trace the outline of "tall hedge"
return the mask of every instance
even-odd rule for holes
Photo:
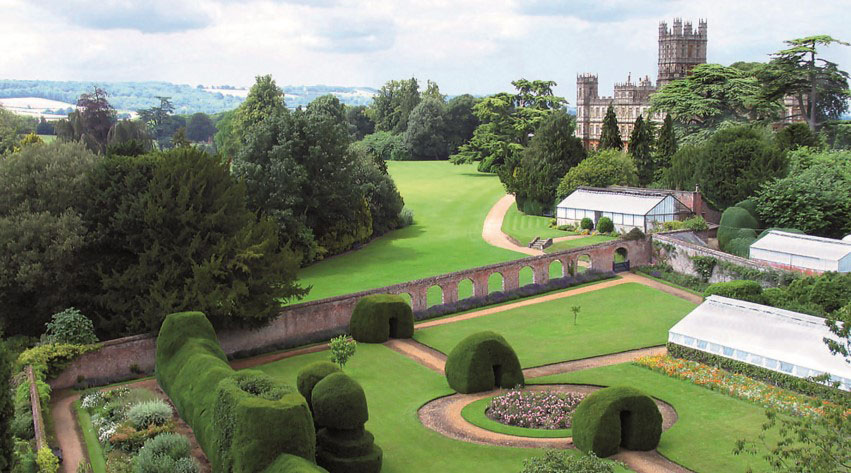
[[[392,294],[377,294],[363,297],[358,302],[351,317],[349,329],[352,336],[357,342],[372,343],[383,343],[391,337],[396,338],[412,338],[414,329],[414,319],[411,307],[401,296]]]
[[[342,371],[337,364],[327,361],[317,361],[306,366],[299,371],[297,378],[297,388],[299,392],[306,400],[312,412],[312,392],[317,383],[318,383],[327,376],[334,373]]]
[[[501,335],[491,331],[483,331],[469,335],[455,346],[448,356],[445,368],[446,377],[450,387],[460,393],[471,393],[491,390],[495,387],[511,388],[525,383],[519,359],[513,349]],[[496,379],[498,371],[501,379]]]
[[[654,401],[647,395],[636,389],[626,386],[605,388],[588,395],[577,407],[573,415],[572,426],[574,446],[585,452],[592,452],[601,457],[607,457],[616,453],[621,446],[630,450],[654,450],[658,445],[662,431],[662,417]]]
[[[763,288],[757,281],[749,280],[736,280],[727,282],[720,282],[712,284],[705,289],[704,297],[715,295],[761,304],[765,302],[763,295]]]
[[[720,248],[724,251],[729,251],[730,244],[733,239],[743,237],[739,233],[739,229],[755,229],[759,228],[759,221],[749,211],[741,207],[735,206],[727,209],[723,212],[720,221],[717,235]]]
[[[215,472],[258,473],[275,463],[281,455],[297,455],[313,462],[315,451],[315,433],[306,400],[289,386],[281,384],[259,372],[236,372],[231,369],[219,344],[212,326],[202,312],[186,312],[167,315],[157,339],[156,376],[159,384],[170,397],[182,418],[189,423],[212,465]]]

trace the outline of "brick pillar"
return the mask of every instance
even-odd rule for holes
[[[443,303],[448,304],[453,303],[458,301],[458,281],[451,281],[440,285],[443,293]]]
[[[486,297],[488,294],[488,280],[489,274],[483,273],[477,273],[470,278],[473,283],[473,291],[474,297]]]
[[[428,308],[427,299],[427,295],[428,287],[415,287],[410,289],[410,293],[412,297],[412,309],[414,312],[423,311]]]
[[[516,268],[512,268],[508,269],[501,270],[503,277],[503,291],[508,292],[519,288],[519,274],[520,270]]]
[[[533,273],[533,280],[535,284],[546,284],[549,280],[549,267],[550,261],[541,261],[535,263],[532,265]]]

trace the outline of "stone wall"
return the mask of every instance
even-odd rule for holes
[[[503,293],[520,290],[519,275],[524,268],[532,269],[534,284],[543,285],[549,281],[551,264],[560,264],[562,277],[568,275],[568,267],[575,267],[584,254],[590,258],[590,269],[602,272],[612,272],[615,252],[619,249],[625,249],[632,266],[649,265],[652,251],[649,240],[643,239],[634,241],[617,240],[555,253],[529,257],[398,284],[361,292],[285,306],[275,320],[262,328],[220,331],[218,335],[222,348],[229,357],[240,357],[324,341],[347,331],[350,317],[356,303],[365,295],[381,293],[406,294],[410,299],[413,311],[420,319],[428,310],[427,295],[430,288],[437,286],[442,291],[442,304],[452,304],[458,301],[458,286],[464,279],[472,282],[474,298],[484,301],[489,292],[489,277],[498,273],[503,281]],[[155,335],[140,335],[105,342],[100,350],[88,353],[76,360],[59,376],[50,382],[54,390],[79,385],[97,385],[129,379],[152,373],[155,365]]]

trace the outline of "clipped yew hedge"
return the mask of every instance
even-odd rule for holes
[[[180,415],[191,427],[216,472],[252,473],[289,471],[273,465],[297,465],[298,469],[292,471],[319,472],[324,471],[312,464],[315,453],[315,433],[311,415],[305,399],[288,385],[282,384],[258,371],[235,372],[230,367],[217,339],[213,327],[202,312],[185,312],[167,315],[157,338],[156,375],[159,384],[172,400]],[[300,456],[304,461],[281,457]]]
[[[358,302],[351,317],[349,330],[354,340],[366,343],[383,343],[391,337],[396,338],[412,338],[414,330],[414,317],[411,307],[401,296],[393,294],[377,294],[363,297]]]
[[[450,386],[459,393],[473,393],[491,390],[495,387],[511,388],[525,383],[520,362],[514,350],[501,335],[491,331],[483,331],[469,335],[457,344],[449,354],[445,367],[446,378]]]
[[[616,453],[620,446],[630,450],[654,450],[658,445],[662,431],[662,417],[655,403],[650,397],[638,390],[630,387],[609,387],[595,392],[587,396],[575,409],[572,420],[573,443],[576,447],[585,452],[593,452],[599,457],[607,457]]]
[[[317,383],[318,383],[327,376],[334,373],[342,371],[337,364],[327,361],[316,361],[304,367],[299,371],[296,382],[298,391],[306,400],[312,411],[312,392]]]

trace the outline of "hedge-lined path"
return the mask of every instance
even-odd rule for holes
[[[471,424],[462,417],[461,412],[465,406],[480,399],[506,393],[505,388],[484,393],[468,394],[456,394],[436,399],[419,408],[418,415],[424,426],[443,435],[457,440],[479,444],[529,448],[555,448],[559,449],[574,448],[571,437],[559,438],[541,438],[521,437],[493,432]],[[643,452],[623,450],[612,458],[621,461],[638,473],[675,472],[686,472],[690,471],[666,459],[655,451]],[[529,385],[525,389],[533,391],[553,391],[564,393],[588,394],[602,388],[598,386],[582,385]],[[677,420],[677,414],[673,407],[663,401],[655,400],[663,419],[663,430],[669,429]]]
[[[55,392],[51,398],[50,414],[54,425],[54,430],[58,446],[62,452],[63,459],[60,470],[63,473],[76,473],[78,464],[86,459],[82,437],[75,418],[73,403],[79,398],[79,394],[75,391],[67,389]]]
[[[502,232],[502,226],[505,215],[515,202],[515,196],[508,194],[503,197],[491,208],[486,217],[483,225],[482,234],[482,238],[489,244],[493,246],[518,252],[533,256],[541,255],[545,252],[522,246],[517,244]]]

